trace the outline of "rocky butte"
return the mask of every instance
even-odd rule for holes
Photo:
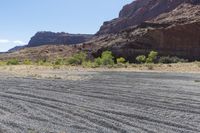
[[[71,34],[62,32],[58,33],[51,32],[47,32],[43,31],[45,32],[39,32],[34,35],[31,39],[28,44],[28,47],[32,47],[44,45],[55,45],[59,44],[68,45],[76,44],[85,42],[92,38],[93,35],[89,34]]]

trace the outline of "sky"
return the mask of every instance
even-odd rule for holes
[[[132,2],[134,0],[1,0],[0,3],[0,52],[4,52],[11,48],[15,46],[27,44],[32,36],[37,32],[40,31],[66,32],[71,33],[78,33],[93,34],[97,32],[104,21],[107,21],[117,17],[119,13],[123,6],[127,4]]]

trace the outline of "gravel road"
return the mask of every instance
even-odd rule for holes
[[[200,82],[194,82],[200,79],[200,75],[196,74],[157,73],[114,72],[87,72],[78,76],[90,76],[91,78],[76,81],[72,80],[48,79],[18,78],[1,74],[0,79],[0,133],[84,133],[113,133],[117,132],[122,133],[200,133]]]

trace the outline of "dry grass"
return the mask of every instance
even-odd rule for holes
[[[84,68],[80,66],[57,66],[59,67],[52,66],[48,66],[28,65],[24,65],[8,66],[4,65],[0,66],[0,72],[3,73],[21,77],[30,77],[37,78],[56,79],[75,80],[82,80],[87,79],[92,77],[90,77],[84,76],[86,77],[80,77],[79,75],[80,71],[82,74],[83,72],[87,73],[92,72],[111,71],[120,71],[139,72],[169,72],[188,73],[200,73],[200,67],[199,62],[196,62],[192,63],[186,63],[166,64],[142,64],[144,65],[138,64],[130,64],[125,68],[98,68]]]

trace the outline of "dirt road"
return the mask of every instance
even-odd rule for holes
[[[92,133],[96,132],[101,133],[115,133],[113,132],[126,133],[200,133],[200,83],[196,81],[200,79],[200,75],[191,74],[159,73],[146,73],[124,72],[87,72],[78,76],[87,77],[92,77],[84,80],[76,80],[46,79],[18,78],[11,76],[1,74],[0,79],[0,132],[5,133],[78,133],[82,132]]]

